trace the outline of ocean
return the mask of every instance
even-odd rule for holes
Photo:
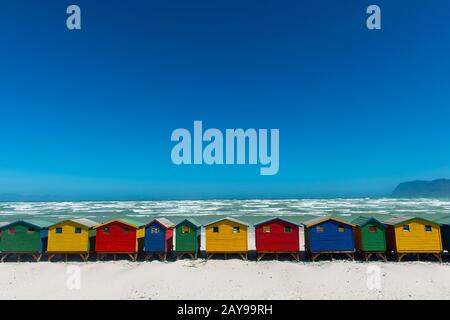
[[[351,220],[360,215],[374,217],[382,221],[394,216],[402,215],[422,217],[436,221],[444,217],[450,217],[450,199],[404,199],[382,198],[336,198],[332,199],[297,199],[275,200],[194,200],[172,201],[101,201],[57,202],[0,202],[0,221],[12,221],[21,219],[38,218],[52,222],[63,219],[84,217],[99,222],[103,222],[110,219],[127,217],[147,222],[156,217],[165,217],[176,223],[187,217],[193,217],[201,223],[205,223],[226,216],[230,216],[247,222],[252,223],[275,216],[279,216],[300,223],[316,216],[327,215],[347,220]]]

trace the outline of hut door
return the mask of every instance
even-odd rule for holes
[[[157,252],[164,252],[165,250],[165,234],[164,230],[161,226],[154,224],[156,225],[151,225],[147,228],[146,243],[146,251]],[[148,236],[148,242],[147,239],[147,234]]]

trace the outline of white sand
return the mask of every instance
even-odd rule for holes
[[[281,262],[271,261],[257,262],[236,260],[215,260],[205,261],[200,259],[196,261],[158,262],[157,261],[132,263],[127,261],[78,263],[48,262],[32,263],[26,262],[0,264],[0,299],[450,299],[450,264],[442,264],[429,262],[383,263],[369,263],[338,261],[328,262]],[[367,282],[377,285],[375,272],[375,282],[369,279],[368,268],[379,267],[381,289],[369,288]],[[68,271],[73,271],[73,267],[80,269],[80,289],[66,286],[68,282],[76,285]],[[369,270],[372,275],[374,270]]]

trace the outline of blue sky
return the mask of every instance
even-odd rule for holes
[[[450,30],[448,1],[334,1],[330,0],[302,1],[173,0],[169,1],[38,1],[25,0],[1,3],[0,11],[0,192],[25,195],[55,195],[68,199],[134,199],[236,197],[304,197],[382,195],[390,192],[399,181],[431,178],[450,177],[450,125]],[[171,132],[177,128],[192,128],[193,120],[202,120],[205,128],[280,128],[280,172],[274,176],[259,176],[259,166],[174,166],[171,161]],[[82,9],[82,31],[70,31],[65,28],[66,6],[77,3]],[[377,3],[382,9],[382,30],[370,31],[365,27],[366,7]]]

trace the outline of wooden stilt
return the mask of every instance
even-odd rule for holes
[[[442,260],[442,256],[440,254],[434,253],[436,254],[433,254],[437,259],[440,263],[444,262]]]
[[[42,253],[35,253],[37,254],[33,254],[34,261],[38,262],[41,261]]]
[[[312,258],[311,256],[313,262],[315,262],[315,261],[320,255],[320,253],[316,253],[312,254]]]
[[[377,255],[385,262],[387,262],[387,258],[385,254],[383,253],[378,253]]]
[[[291,253],[291,255],[295,260],[296,261],[298,262],[299,260],[299,254],[297,253]]]
[[[8,254],[4,254],[3,256],[2,254],[1,261],[1,262],[5,262],[3,261],[7,258]]]

